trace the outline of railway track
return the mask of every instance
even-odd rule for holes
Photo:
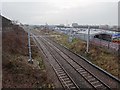
[[[61,44],[57,43],[53,40],[51,40],[47,37],[48,38],[44,37],[47,39],[47,43],[49,41],[51,43],[56,47],[60,49],[58,50],[60,50],[65,54],[72,59],[74,59],[74,60],[76,63],[81,64],[77,62],[78,61],[73,58],[75,58],[76,55],[78,57],[76,59],[82,58],[80,59],[82,60],[88,64],[90,65],[88,66],[92,66],[92,67],[96,69],[94,70],[97,70],[103,73],[110,78],[110,79],[115,81],[116,83],[117,81],[117,85],[119,89],[120,87],[119,88],[120,84],[120,79],[119,79],[107,72],[101,68],[97,66],[94,64],[93,64],[88,60],[82,56],[75,53],[70,50],[66,47],[65,47]],[[86,64],[84,63],[80,62],[83,64]],[[68,51],[70,52],[67,52]],[[83,65],[83,67],[84,67],[84,66]]]
[[[54,64],[55,65],[59,64],[58,65],[59,67],[58,68],[54,66],[53,65],[53,63],[55,62],[51,62],[51,65],[56,73],[56,74],[58,77],[64,88],[68,88],[70,89],[71,87],[74,88],[79,88],[77,84],[73,80],[64,68],[59,62],[56,57],[52,52],[54,52],[58,54],[70,65],[72,66],[70,67],[73,67],[75,71],[77,71],[79,74],[80,75],[95,89],[99,89],[102,90],[100,89],[108,90],[113,89],[108,85],[104,82],[104,81],[100,79],[92,73],[85,68],[77,62],[67,54],[54,44],[49,39],[44,37],[44,38],[39,36],[40,38],[41,39],[36,41],[42,44],[42,43],[45,45],[41,45],[46,47],[43,48],[42,46],[42,49],[44,52],[46,56],[47,57],[50,53],[51,55],[55,61],[57,64]],[[67,83],[70,82],[68,83],[72,83],[74,84],[66,84],[66,80],[66,78],[64,82],[64,79],[61,78],[64,77],[62,78],[66,77],[70,79],[67,81]],[[47,48],[46,50],[50,52],[49,54],[45,53],[45,48]],[[38,39],[37,37],[36,39]],[[60,74],[59,72],[60,70]],[[70,86],[68,85],[72,85]]]
[[[99,79],[93,74],[91,73],[79,64],[73,60],[73,59],[68,56],[69,55],[64,54],[64,52],[63,52],[57,48],[48,41],[43,38],[42,37],[43,41],[42,39],[43,43],[45,43],[46,46],[50,48],[52,48],[53,46],[54,50],[55,52],[56,50],[56,54],[57,53],[63,58],[65,58],[63,59],[69,63],[67,64],[70,64],[74,69],[75,70],[91,85],[94,89],[110,90],[109,89],[111,88]],[[52,51],[50,52],[53,52],[53,49]]]
[[[66,89],[79,88],[76,84],[72,79],[68,73],[67,72],[58,61],[51,52],[47,51],[49,50],[45,48],[47,47],[43,46],[46,44],[44,44],[34,36],[33,40],[34,38],[34,42],[36,42],[36,43],[39,48],[39,44],[41,48],[43,53],[44,53],[45,57],[47,57],[47,59],[48,59],[50,64],[55,72],[61,83],[64,88]],[[37,44],[38,41],[40,43]]]

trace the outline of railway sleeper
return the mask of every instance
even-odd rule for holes
[[[106,88],[108,87],[106,87],[103,85],[98,88],[101,88],[103,90],[110,90]]]
[[[58,74],[59,78],[60,77],[66,76],[66,74]]]
[[[65,75],[63,76],[59,76],[64,79],[64,78],[68,78],[69,77]]]
[[[57,72],[62,72],[64,70],[60,69],[62,70],[58,69]]]
[[[61,78],[65,81],[70,81],[70,79],[68,77],[64,78],[66,77]]]
[[[80,72],[81,75],[82,73],[82,75],[87,73],[85,70],[84,72]]]
[[[82,74],[86,79],[89,75],[89,73],[84,73],[86,74]]]
[[[64,74],[64,71],[60,71],[62,72],[57,72],[60,74]]]
[[[93,78],[91,75],[88,75],[86,78],[88,79]]]
[[[100,85],[101,83],[99,82],[95,82],[97,83],[90,83],[95,86],[97,85]],[[104,84],[102,84],[102,85],[103,85]]]
[[[100,84],[93,87],[98,88],[99,88],[103,86],[104,85]]]
[[[71,81],[69,80],[64,81],[68,84],[69,83],[71,83]]]
[[[99,81],[95,81],[90,83],[94,85],[95,84],[101,83]]]
[[[70,87],[75,86],[73,85],[75,84],[71,83],[66,84]]]
[[[80,70],[78,70],[78,72],[82,72],[86,70],[82,69]]]
[[[59,75],[61,76],[66,76],[66,74],[64,73],[62,74]]]
[[[83,68],[79,68],[79,67],[75,70],[80,71],[78,70],[83,70]]]
[[[70,81],[71,82],[67,82],[63,80],[63,82],[62,82],[65,86],[69,87],[74,84]]]
[[[97,80],[94,78],[92,78],[87,81],[91,82]]]
[[[64,81],[69,80],[68,76],[67,78],[64,78]],[[61,78],[62,78],[62,77],[61,76]]]
[[[59,70],[64,71],[60,68],[55,68],[56,71],[61,71]]]

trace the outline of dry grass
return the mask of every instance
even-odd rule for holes
[[[30,65],[27,61],[28,58],[27,58],[23,56],[17,55],[18,56],[10,55],[8,56],[6,57],[8,58],[4,57],[3,58],[3,81],[2,79],[3,83],[3,87],[6,88],[33,88],[42,86],[42,84],[46,83],[46,78],[47,80],[45,72],[42,71],[38,69],[33,65]]]
[[[120,63],[118,63],[118,56],[107,52],[105,49],[101,48],[96,48],[96,46],[91,46],[90,51],[89,55],[90,53],[89,57],[93,63],[101,67],[115,76],[119,78],[120,78],[120,76],[119,67]]]
[[[120,78],[120,74],[119,69],[120,63],[118,59],[118,56],[114,54],[107,52],[108,51],[103,48],[100,48],[94,45],[90,45],[89,51],[88,55],[86,52],[85,54],[86,48],[86,42],[82,41],[79,39],[74,38],[72,42],[70,44],[68,41],[68,36],[63,34],[59,34],[60,36],[61,37],[56,37],[52,38],[52,39],[61,44],[62,44],[67,47],[71,50],[77,53],[82,55],[87,58],[93,63],[97,65],[110,73],[115,76],[119,78]],[[58,36],[58,33],[57,34]]]
[[[23,28],[18,28],[18,26],[11,26],[12,28],[12,30],[7,32],[7,30],[3,27],[2,39],[2,43],[3,53],[5,52],[14,53],[19,53],[23,55],[27,54],[27,42],[26,44],[27,40],[27,34],[25,33],[26,32],[21,29]]]
[[[40,55],[37,48],[35,47],[32,48],[32,56],[34,60],[35,63],[39,62],[39,65],[34,63],[35,64],[29,64],[28,61],[28,50],[27,43],[28,45],[27,37],[27,33],[24,32],[23,29],[18,26],[12,25],[12,30],[7,29],[4,27],[3,26],[2,43],[2,58],[2,76],[2,82],[3,88],[38,88],[42,87],[44,88],[48,87],[49,83],[50,83],[47,79],[46,73],[45,69],[44,64]],[[34,44],[33,41],[32,44]]]

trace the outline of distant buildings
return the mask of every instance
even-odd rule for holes
[[[114,31],[120,31],[117,29],[119,29],[117,25],[110,26],[108,25],[100,25],[99,28],[101,29]]]
[[[77,27],[78,25],[78,23],[72,23],[72,27]]]
[[[110,29],[110,26],[108,25],[100,25],[99,28],[102,29]]]

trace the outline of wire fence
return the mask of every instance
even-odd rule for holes
[[[119,44],[117,43],[107,41],[95,38],[91,40],[90,39],[90,43],[97,46],[106,48],[107,49],[110,51],[116,53],[114,52],[118,52],[119,46]]]

